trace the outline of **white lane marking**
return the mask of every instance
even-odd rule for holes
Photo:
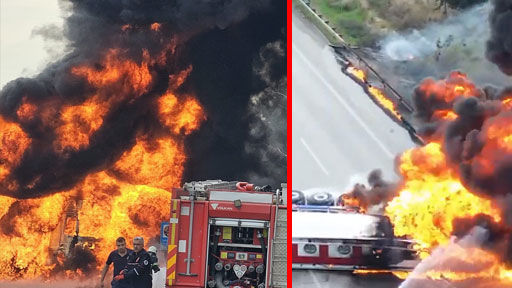
[[[359,116],[348,104],[343,98],[320,74],[317,70],[300,50],[292,43],[292,50],[298,54],[302,59],[305,63],[315,75],[334,95],[337,99],[344,107],[349,113],[361,126],[367,133],[377,144],[384,152],[389,158],[394,159],[394,154],[388,149],[387,149],[386,145],[379,140],[379,139],[363,121]]]
[[[318,158],[313,151],[302,137],[301,136],[300,140],[303,145],[310,154],[317,164],[326,175],[329,175],[329,173],[328,171]]]

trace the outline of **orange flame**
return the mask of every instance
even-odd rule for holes
[[[351,66],[350,65],[347,69],[348,74],[349,73],[358,79],[362,82],[365,82],[366,80],[366,76],[364,71],[355,67]]]
[[[64,107],[61,113],[61,119],[62,125],[57,128],[56,131],[58,136],[55,145],[56,150],[61,151],[66,148],[70,148],[77,150],[84,148],[89,145],[89,139],[93,133],[99,129],[103,123],[103,117],[108,111],[108,107],[96,101],[92,98],[81,105]]]
[[[353,274],[359,274],[363,275],[368,274],[387,274],[391,273],[392,274],[396,277],[400,279],[406,279],[410,272],[405,271],[385,270],[355,270],[354,269]]]
[[[80,223],[80,235],[98,238],[98,242],[94,244],[94,255],[103,262],[107,257],[111,250],[115,248],[115,240],[120,236],[124,236],[130,246],[130,240],[137,236],[142,236],[147,240],[158,235],[158,228],[162,219],[170,218],[168,209],[171,195],[169,191],[145,185],[135,185],[115,179],[104,172],[89,175],[85,180],[75,191],[80,191],[83,195],[83,203],[78,215]],[[167,178],[173,182],[167,185],[179,185],[179,178],[173,179]],[[182,168],[175,165],[176,172],[181,174]]]
[[[395,232],[397,236],[409,235],[417,241],[420,249],[427,249],[448,242],[453,229],[452,224],[453,220],[457,218],[470,217],[479,214],[489,215],[497,222],[502,221],[498,208],[493,206],[490,200],[480,198],[467,190],[460,182],[454,169],[449,166],[439,143],[431,143],[423,147],[407,150],[400,158],[399,170],[404,179],[403,187],[397,196],[386,206],[386,213],[390,218],[395,228]]]
[[[152,81],[152,77],[149,71],[149,54],[147,50],[143,50],[143,62],[139,65],[130,60],[121,60],[119,49],[111,49],[106,55],[101,69],[98,69],[86,66],[73,67],[71,71],[74,75],[85,77],[89,83],[96,87],[101,87],[118,82],[121,78],[126,78],[131,85],[123,85],[123,87],[128,88],[128,91],[118,91],[119,94],[127,94],[136,93],[138,96],[146,92]]]
[[[27,135],[16,123],[8,122],[1,117],[0,118],[0,180],[4,180],[10,172],[11,169],[18,164],[25,151],[31,143],[31,139]]]
[[[446,80],[442,80],[436,81],[430,78],[426,79],[422,82],[418,88],[421,91],[428,97],[435,98],[440,100],[444,100],[446,103],[452,102],[458,97],[463,97],[478,96],[478,90],[474,84],[469,80],[465,74],[458,72],[452,72],[447,78]]]
[[[175,95],[168,92],[159,99],[159,110],[163,124],[172,129],[175,134],[179,134],[181,130],[186,135],[197,129],[202,119],[203,111],[197,100],[193,98],[188,98],[179,106]]]
[[[341,196],[343,201],[343,205],[345,206],[352,207],[357,207],[359,208],[359,212],[364,213],[366,213],[366,208],[359,198],[353,196],[352,194],[348,193],[349,194],[344,194]]]
[[[101,92],[104,88],[122,81],[122,87],[116,86],[118,90],[119,94],[106,99],[106,96],[95,95],[80,105],[73,105],[65,106],[61,112],[60,119],[60,125],[56,130],[57,134],[57,138],[54,144],[56,151],[62,151],[67,149],[78,150],[83,149],[89,145],[90,137],[100,128],[103,123],[103,118],[115,103],[121,101],[123,97],[117,95],[125,95],[126,97],[135,98],[146,92],[152,81],[152,77],[149,71],[149,54],[145,49],[143,52],[143,62],[139,65],[130,60],[120,60],[120,52],[116,49],[111,49],[106,55],[101,69],[92,68],[87,66],[79,66],[71,69],[72,73],[76,75],[85,77],[87,81]]]
[[[150,25],[151,29],[151,30],[155,31],[159,31],[161,27],[161,24],[159,23],[154,23]]]
[[[475,172],[483,176],[493,174],[495,170],[494,163],[499,163],[504,155],[510,155],[512,152],[512,115],[509,113],[505,113],[498,117],[494,117],[486,121],[482,129],[481,138],[485,140],[485,145],[479,154],[473,158],[472,164]]]
[[[394,103],[385,96],[381,90],[375,87],[371,86],[368,89],[370,93],[379,104],[393,115],[395,118],[400,119],[400,115],[396,108]]]
[[[111,250],[115,248],[115,239],[121,235],[129,241],[136,236],[142,236],[149,240],[159,235],[160,222],[169,218],[170,188],[180,186],[186,157],[183,138],[196,130],[205,118],[203,109],[198,101],[190,95],[182,96],[175,92],[191,72],[190,68],[169,77],[169,90],[154,100],[160,122],[167,131],[159,131],[158,137],[139,134],[130,149],[124,151],[111,167],[103,167],[102,171],[94,171],[71,189],[38,199],[19,200],[0,195],[0,219],[11,219],[3,223],[0,232],[0,241],[6,244],[0,256],[0,279],[11,279],[49,277],[56,266],[64,264],[70,241],[79,222],[79,236],[84,240],[76,245],[92,250],[101,267]],[[45,125],[55,128],[54,148],[56,152],[84,149],[88,146],[112,109],[119,103],[140,97],[151,88],[153,77],[150,71],[151,66],[165,63],[162,59],[174,51],[172,43],[152,59],[146,50],[142,51],[142,61],[138,64],[131,60],[123,59],[122,51],[115,49],[109,50],[99,65],[81,65],[71,68],[72,75],[84,78],[95,90],[84,102],[62,105],[50,105],[52,100],[39,107],[24,100],[15,113],[21,121],[30,119],[38,112]],[[31,140],[18,124],[10,122],[0,117],[0,179],[6,186],[9,173],[20,161],[31,144]],[[86,276],[83,271],[78,270],[68,275]]]
[[[181,178],[182,167],[185,161],[184,151],[184,147],[176,141],[170,138],[158,139],[155,143],[149,143],[141,139],[137,139],[136,145],[130,150],[125,152],[113,168],[131,183],[144,183],[151,186],[169,190],[178,185]]]
[[[391,113],[396,119],[400,119],[400,115],[396,108],[394,103],[384,95],[382,91],[374,86],[368,85],[368,90],[370,94],[379,104],[382,107]],[[362,82],[366,84],[366,75],[364,71],[353,66],[349,66],[346,71],[355,77]]]
[[[506,109],[512,109],[512,96],[511,98],[507,98],[502,100],[502,103]]]
[[[24,97],[21,104],[16,113],[19,119],[24,121],[28,121],[32,119],[37,110],[37,106],[31,103],[27,102],[27,101],[26,97]]]
[[[512,127],[509,125],[493,125],[488,127],[487,132],[487,140],[491,141],[496,144],[497,148],[501,150],[505,150],[507,152],[512,152]]]
[[[0,262],[3,268],[0,274],[3,279],[15,279],[20,277],[20,274],[27,278],[34,278],[40,276],[48,276],[51,270],[55,265],[47,262],[51,255],[48,249],[51,241],[51,233],[58,225],[66,198],[66,194],[57,194],[39,199],[17,200],[0,195],[0,208],[7,213],[11,208],[23,212],[23,217],[15,217],[10,220],[9,227],[10,237],[0,232],[0,241],[9,245],[4,245],[3,251],[0,255]],[[8,205],[9,209],[5,209]]]
[[[435,118],[446,120],[453,120],[457,119],[458,115],[453,111],[449,110],[436,110],[433,115],[434,119]]]

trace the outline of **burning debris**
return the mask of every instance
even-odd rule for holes
[[[129,239],[137,235],[150,239],[158,237],[160,222],[169,218],[170,188],[179,186],[184,179],[220,177],[227,175],[231,178],[261,173],[276,182],[283,180],[267,175],[256,154],[247,156],[244,145],[250,138],[247,131],[250,123],[246,118],[250,96],[280,84],[286,71],[279,62],[268,69],[270,80],[253,86],[253,59],[265,45],[286,38],[281,30],[285,25],[284,4],[268,1],[249,2],[243,1],[153,1],[149,3],[137,1],[70,1],[70,16],[66,19],[65,32],[71,52],[45,69],[35,78],[21,78],[8,83],[0,92],[0,240],[8,244],[0,257],[0,278],[8,280],[52,277],[59,271],[75,271],[66,278],[79,278],[96,271],[96,260],[104,261],[117,237],[121,235]],[[232,169],[218,169],[218,163],[237,162]],[[287,121],[280,109],[273,121]],[[286,175],[285,167],[281,167],[278,175]],[[238,39],[247,33],[251,39]]]
[[[391,100],[384,92],[384,88],[380,88],[371,84],[365,71],[361,69],[354,67],[351,63],[345,68],[343,69],[348,76],[352,77],[356,82],[362,86],[365,91],[376,104],[383,109],[385,113],[389,115],[394,121],[396,121],[402,125],[407,125],[403,121],[403,119],[398,110],[398,105]]]

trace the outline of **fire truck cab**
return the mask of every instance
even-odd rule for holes
[[[245,288],[286,287],[286,184],[276,191],[271,191],[269,186],[260,187],[244,182],[230,182],[218,180],[185,183],[182,189],[173,189],[173,198],[171,202],[171,213],[168,244],[166,287],[180,288],[185,287],[218,287]]]

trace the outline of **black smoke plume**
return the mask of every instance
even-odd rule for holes
[[[194,94],[204,109],[208,118],[198,131],[186,137],[186,153],[188,158],[183,180],[199,180],[209,178],[240,179],[260,176],[274,186],[285,180],[286,168],[279,158],[278,173],[270,173],[268,159],[260,157],[269,141],[286,141],[281,128],[278,137],[271,137],[272,132],[261,132],[258,138],[251,131],[263,121],[254,117],[256,109],[274,112],[275,106],[252,104],[250,98],[264,92],[269,103],[280,102],[286,91],[282,84],[286,75],[284,46],[286,18],[285,1],[198,1],[161,0],[141,1],[72,1],[66,6],[70,16],[65,20],[64,33],[70,53],[50,65],[34,78],[20,78],[10,82],[0,91],[0,115],[8,121],[18,123],[32,141],[18,164],[13,168],[8,180],[0,184],[0,194],[21,198],[33,198],[72,188],[88,174],[109,169],[122,153],[134,145],[136,136],[145,135],[150,138],[163,133],[155,113],[155,99],[169,88],[169,75],[174,75],[192,65],[192,72],[176,92],[177,96]],[[59,113],[63,106],[82,103],[96,93],[95,88],[70,72],[73,67],[84,65],[102,70],[101,61],[110,49],[118,49],[119,57],[141,64],[144,60],[144,49],[151,55],[164,55],[164,63],[150,63],[148,67],[155,83],[139,95],[130,90],[126,97],[117,102],[104,118],[102,126],[93,134],[87,147],[76,150],[66,150],[62,153],[56,152],[52,144],[56,137],[54,122],[39,114],[29,121],[23,121],[16,112],[25,100],[39,107]],[[122,77],[99,97],[110,99],[126,88]],[[285,107],[278,106],[274,121],[281,127],[285,121]],[[281,53],[265,52],[265,46],[281,42]],[[263,78],[254,71],[263,62],[271,63]],[[253,145],[251,151],[246,151],[246,147],[258,141],[264,144],[260,147]],[[149,26],[155,22],[161,25],[158,31],[152,31]],[[276,143],[280,150],[286,149],[286,144]],[[274,87],[278,94],[268,93]],[[185,134],[172,136],[185,139]],[[260,53],[267,53],[261,61]],[[45,34],[56,36],[46,30]]]
[[[487,43],[487,58],[498,66],[503,73],[510,75],[512,75],[512,35],[510,32],[512,28],[512,2],[508,0],[492,0],[493,8],[489,19],[491,30],[491,36]]]
[[[342,195],[342,199],[348,200],[350,198],[354,198],[358,200],[358,205],[366,210],[371,209],[373,214],[377,212],[382,213],[383,206],[376,207],[387,202],[397,195],[398,189],[397,185],[384,180],[382,177],[382,171],[377,169],[370,172],[368,176],[368,180],[369,188],[362,184],[355,184],[352,190],[348,193]]]
[[[272,13],[256,13],[239,24],[236,28],[223,30],[217,29],[190,40],[188,45],[192,56],[192,64],[195,68],[190,76],[190,81],[209,116],[209,121],[203,124],[199,131],[187,139],[189,150],[189,159],[184,179],[196,180],[209,178],[232,179],[246,179],[265,182],[275,188],[286,179],[286,71],[285,6],[275,1]]]

